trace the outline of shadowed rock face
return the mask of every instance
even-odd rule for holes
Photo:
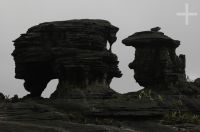
[[[196,86],[200,87],[200,78],[198,78],[193,82],[197,85]]]
[[[0,92],[0,101],[4,100],[5,98],[4,94]]]
[[[174,40],[165,35],[161,32],[159,32],[159,27],[155,28],[154,28],[150,31],[139,32],[132,35],[122,41],[126,46],[131,46],[135,47],[136,51],[135,52],[135,60],[131,63],[129,65],[130,69],[134,69],[135,74],[134,77],[138,83],[142,86],[147,87],[153,87],[161,85],[159,84],[166,86],[173,84],[177,82],[182,82],[186,81],[185,72],[185,55],[181,55],[177,56],[175,51],[178,46],[180,45],[180,41]]]
[[[117,56],[111,52],[111,46],[116,40],[116,35],[118,28],[112,25],[108,21],[102,20],[92,20],[84,19],[82,20],[75,20],[52,22],[43,23],[29,29],[26,34],[22,34],[19,38],[14,41],[15,50],[12,54],[16,64],[16,78],[25,80],[24,86],[26,90],[30,92],[30,96],[40,96],[50,80],[58,78],[59,82],[57,90],[52,94],[52,98],[64,98],[101,97],[106,97],[114,93],[109,86],[113,77],[121,77],[122,74],[118,68],[118,63]],[[110,49],[108,51],[106,48],[108,41],[110,45]]]

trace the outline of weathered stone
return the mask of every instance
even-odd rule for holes
[[[18,96],[19,95],[14,95],[11,99],[12,102],[14,103],[19,101],[20,100]]]
[[[102,20],[92,20],[84,19],[82,20],[75,20],[52,22],[43,23],[29,29],[26,34],[22,34],[19,38],[14,41],[15,49],[13,54],[16,65],[16,78],[25,80],[24,86],[26,90],[30,92],[30,97],[36,97],[40,96],[50,80],[58,78],[59,82],[58,87],[54,94],[52,94],[52,98],[58,98],[63,97],[67,98],[98,97],[105,98],[115,93],[109,86],[113,77],[121,77],[122,74],[118,68],[118,63],[117,56],[111,52],[111,46],[116,40],[116,35],[118,28],[112,25],[108,21]],[[108,51],[106,48],[108,41],[110,45],[110,49]]]
[[[5,99],[5,97],[3,93],[0,93],[0,101]]]
[[[200,87],[200,78],[197,78],[194,82],[195,85],[199,87]]]
[[[54,100],[48,99],[38,100],[30,99],[21,101],[14,103],[8,102],[2,106],[0,103],[0,129],[3,131],[10,131],[11,127],[16,130],[23,131],[38,131],[51,131],[55,130],[58,131],[60,130],[73,132],[86,131],[98,132],[111,131],[115,132],[120,131],[133,131],[135,130],[139,132],[152,130],[153,132],[157,132],[161,131],[166,132],[173,132],[172,125],[171,127],[161,124],[159,120],[161,120],[164,114],[176,110],[174,107],[174,103],[181,99],[183,104],[181,112],[187,110],[194,112],[199,113],[199,106],[200,108],[199,98],[194,97],[180,96],[163,96],[163,101],[159,100],[156,93],[151,95],[153,100],[149,100],[149,97],[143,97],[140,99],[138,98],[137,93],[128,93],[130,94],[125,94],[114,99],[108,99],[104,100],[100,99],[90,99],[86,101],[83,99],[62,99]]]
[[[24,122],[5,121],[0,121],[0,128],[2,132],[13,132],[14,129],[14,131],[25,132],[64,132],[140,132],[133,129],[121,128],[112,126],[104,125],[86,124],[72,123],[61,121],[49,121],[31,122],[24,121]],[[172,130],[171,132],[173,132]]]
[[[51,131],[56,132],[65,131],[73,132],[77,131],[86,132],[92,131],[97,132],[127,132],[131,131],[174,132],[178,131],[185,125],[183,124],[172,126],[161,124],[165,115],[173,112],[179,115],[186,113],[192,113],[191,119],[197,118],[200,113],[200,100],[199,96],[200,92],[200,81],[198,78],[193,82],[187,82],[185,76],[185,55],[176,56],[175,49],[179,46],[180,42],[172,39],[159,32],[160,28],[157,27],[145,32],[137,33],[122,41],[127,45],[132,46],[136,48],[135,61],[129,65],[131,69],[135,69],[135,77],[139,84],[146,87],[145,89],[140,91],[121,95],[119,93],[115,96],[115,92],[110,89],[109,85],[113,77],[120,77],[121,74],[117,66],[118,63],[117,58],[111,51],[106,49],[106,42],[109,41],[111,45],[116,39],[115,35],[118,29],[112,26],[109,22],[100,20],[74,20],[72,21],[44,23],[29,29],[27,33],[16,40],[15,44],[16,48],[13,54],[16,62],[16,78],[25,79],[24,87],[32,93],[21,100],[16,96],[4,102],[0,102],[0,130],[6,132],[14,131]],[[59,81],[57,90],[52,95],[53,100],[39,97],[33,98],[33,96],[39,96],[50,80],[58,77]],[[200,128],[196,125],[188,125],[189,129],[184,127],[184,131],[197,130]],[[191,122],[184,119],[184,123]],[[151,90],[151,88],[156,89],[160,90]],[[115,98],[109,98],[114,96]]]
[[[180,45],[180,41],[176,40],[174,40],[165,35],[161,32],[158,32],[160,28],[156,27],[158,28],[153,29],[150,31],[139,32],[132,35],[122,41],[126,46],[132,46],[136,48],[135,55],[135,60],[131,63],[129,65],[130,69],[134,69],[135,74],[134,76],[136,80],[141,86],[148,87],[154,87],[162,85],[161,87],[166,87],[174,84],[181,81],[182,82],[186,81],[185,70],[185,55],[181,55],[177,56],[175,51],[178,46]]]

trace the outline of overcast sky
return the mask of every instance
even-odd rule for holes
[[[200,36],[200,0],[0,0],[0,92],[12,96],[17,93],[20,97],[27,94],[23,87],[23,80],[18,80],[14,78],[14,62],[12,56],[10,55],[14,49],[12,41],[19,37],[21,34],[26,32],[28,28],[43,22],[64,20],[89,18],[90,19],[104,19],[109,21],[114,25],[120,28],[120,29],[117,35],[118,39],[113,46],[113,52],[118,55],[120,63],[119,67],[123,73],[123,77],[119,79],[113,79],[111,86],[115,90],[122,93],[139,90],[141,88],[135,81],[133,77],[134,72],[128,68],[128,64],[134,59],[134,48],[124,46],[121,42],[121,40],[138,31],[148,30],[153,27],[158,26],[162,27],[162,31],[167,35],[173,38],[181,41],[181,45],[177,51],[178,54],[182,53],[186,55],[187,66],[186,69],[187,75],[192,79],[200,77]],[[185,3],[189,3],[189,11],[199,13],[196,17],[190,17],[188,26],[185,25],[185,18],[181,16],[176,16],[176,13],[183,12],[185,11]],[[54,80],[48,84],[48,88],[44,91],[43,96],[47,97],[55,90],[58,80]]]

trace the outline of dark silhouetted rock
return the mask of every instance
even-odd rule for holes
[[[148,87],[161,88],[165,89],[165,87],[170,86],[178,82],[184,82],[186,81],[185,70],[185,55],[181,55],[177,56],[175,51],[178,46],[180,45],[180,41],[171,39],[171,38],[165,35],[161,32],[158,32],[160,28],[158,28],[160,27],[154,28],[150,31],[139,32],[132,35],[122,41],[126,46],[132,46],[136,48],[135,55],[135,60],[131,63],[129,65],[130,69],[134,69],[135,74],[134,76],[136,80],[141,86]],[[163,85],[161,86],[158,85]]]
[[[200,105],[200,81],[198,78],[193,82],[187,82],[185,75],[185,55],[177,56],[175,50],[180,45],[180,41],[174,40],[159,32],[160,28],[156,27],[148,31],[137,33],[122,41],[125,45],[136,47],[135,60],[128,66],[135,71],[135,78],[138,83],[146,88],[139,91],[121,95],[116,93],[110,89],[109,85],[113,77],[120,77],[121,73],[118,68],[117,56],[111,52],[111,45],[115,42],[118,29],[105,20],[72,20],[70,21],[44,23],[31,28],[27,32],[15,41],[15,50],[13,54],[16,64],[16,78],[25,80],[24,87],[31,93],[20,100],[17,96],[0,103],[0,131],[9,132],[14,130],[22,132],[31,131],[41,131],[39,132],[47,131],[58,132],[62,131],[77,132],[130,132],[151,132],[178,132],[182,127],[186,131],[199,129],[199,126],[195,124],[189,125],[184,125],[197,118],[199,123]],[[51,96],[52,100],[39,97],[50,80],[56,78],[60,79],[57,89]],[[171,113],[173,114],[172,121],[179,119],[176,115],[180,116],[184,124],[166,125],[161,123],[170,123],[170,120],[165,120],[165,116]],[[108,41],[110,44],[110,49],[105,49]],[[187,113],[192,113],[189,119]]]
[[[5,97],[3,93],[0,93],[0,101],[5,99]]]
[[[200,78],[197,78],[194,82],[195,85],[199,87],[200,87]]]
[[[111,46],[116,40],[116,35],[118,28],[112,25],[108,21],[102,20],[94,20],[85,19],[81,20],[75,20],[51,22],[42,23],[29,29],[26,34],[22,34],[19,38],[14,41],[15,50],[12,54],[16,64],[16,78],[25,80],[24,86],[26,90],[30,92],[30,97],[36,97],[40,96],[50,80],[59,78],[59,83],[56,91],[52,94],[51,98],[81,98],[85,97],[104,98],[111,97],[115,92],[108,87],[113,77],[121,77],[122,74],[118,68],[118,63],[117,56],[111,52]],[[109,50],[105,49],[108,42],[111,45]]]
[[[11,102],[13,102],[14,103],[19,101],[20,100],[18,96],[19,95],[15,95],[11,98]]]
[[[154,27],[156,28],[152,28],[151,31],[156,32],[157,32],[162,29],[159,27]]]

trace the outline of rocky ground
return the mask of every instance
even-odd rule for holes
[[[136,93],[131,93],[124,95],[119,95],[109,99],[55,99],[57,100],[39,98],[35,99],[19,99],[15,97],[11,99],[5,98],[0,100],[0,131],[5,132],[11,132],[15,131],[26,132],[75,132],[161,132],[174,132],[179,131],[196,132],[200,131],[200,116],[199,118],[200,98],[197,96],[195,97],[179,95],[159,95],[149,90],[145,91],[140,91]]]

